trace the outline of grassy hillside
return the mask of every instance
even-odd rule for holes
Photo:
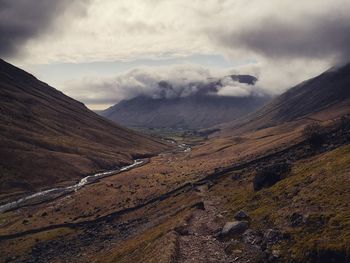
[[[240,173],[243,179],[239,181],[234,181],[229,177],[213,188],[213,195],[219,195],[222,201],[223,209],[228,209],[228,219],[237,211],[243,209],[249,213],[252,219],[252,227],[260,230],[273,227],[277,228],[285,234],[290,235],[291,239],[278,244],[273,248],[280,250],[286,263],[293,259],[299,262],[316,262],[314,258],[325,257],[323,263],[332,258],[339,258],[340,262],[345,262],[344,257],[349,257],[350,237],[350,205],[347,201],[350,197],[349,185],[350,181],[350,146],[344,146],[333,151],[294,163],[292,167],[292,171],[288,178],[283,180],[271,187],[255,192],[252,187],[252,179],[255,173]],[[293,217],[302,219],[297,225],[293,225]]]
[[[69,180],[76,180],[85,174],[89,174],[100,170],[109,169],[131,163],[134,158],[159,152],[169,147],[159,140],[121,127],[108,121],[89,110],[81,103],[72,99],[29,74],[5,62],[0,60],[0,171],[1,175],[0,186],[1,198],[17,192],[34,191],[42,187],[46,187]]]
[[[330,69],[320,75],[301,83],[296,86],[291,88],[284,93],[274,99],[259,110],[239,120],[222,125],[223,132],[227,134],[238,133],[243,133],[249,131],[262,129],[301,119],[314,118],[321,121],[325,119],[332,119],[337,114],[340,116],[348,112],[350,107],[350,63],[342,67],[334,69]]]

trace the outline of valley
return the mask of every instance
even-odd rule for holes
[[[294,244],[291,239],[282,239],[269,247],[267,251],[262,251],[242,241],[231,242],[218,240],[215,236],[219,233],[222,225],[241,209],[245,210],[251,217],[251,226],[259,232],[277,228],[284,235],[299,235],[305,229],[285,227],[285,221],[294,213],[313,218],[323,216],[322,211],[314,208],[326,200],[307,195],[307,187],[298,195],[298,186],[284,188],[283,184],[304,184],[308,187],[324,179],[301,177],[291,175],[280,183],[265,190],[255,192],[252,188],[252,178],[256,169],[270,163],[289,161],[292,165],[292,174],[303,168],[304,163],[313,162],[321,169],[323,164],[340,154],[344,157],[333,167],[342,166],[341,173],[346,174],[349,155],[347,146],[349,135],[330,125],[327,140],[327,145],[317,149],[309,148],[300,131],[311,119],[305,119],[293,124],[289,134],[286,134],[283,125],[268,129],[270,136],[266,136],[266,130],[259,130],[239,139],[234,138],[236,144],[224,146],[229,140],[213,139],[193,147],[190,152],[168,152],[150,158],[149,163],[125,172],[104,178],[93,184],[87,185],[79,191],[46,203],[25,207],[1,215],[1,228],[0,237],[1,251],[7,255],[7,259],[30,262],[60,261],[74,258],[74,262],[96,261],[111,262],[173,262],[190,262],[191,256],[205,257],[218,255],[208,262],[219,262],[236,259],[236,262],[246,262],[254,257],[272,256],[272,248],[279,251],[278,257],[285,256],[284,248],[292,248],[296,257],[304,258],[302,242]],[[289,192],[293,190],[298,202],[311,202],[306,211],[300,211],[295,207],[282,211],[273,218],[263,219],[271,214],[268,209],[275,201],[280,208],[283,204],[280,198],[291,198]],[[210,242],[205,249],[214,250],[211,254],[201,255],[203,240]],[[270,191],[287,191],[285,197],[281,196],[276,201]],[[160,246],[165,250],[160,260],[156,248]],[[252,138],[260,147],[252,147],[251,143]],[[322,226],[326,231],[330,231],[328,224]],[[312,230],[306,237],[316,235]],[[346,192],[342,192],[339,201],[345,196]],[[77,254],[84,255],[84,259],[80,260]],[[233,247],[228,254],[227,247]],[[203,155],[203,146],[207,153]],[[195,255],[189,255],[188,249]],[[328,208],[330,214],[333,208]]]
[[[0,0],[0,263],[350,263],[350,0],[307,1],[279,0],[262,1],[258,0],[164,1],[120,0]]]
[[[11,188],[6,190],[12,194],[2,193],[0,220],[0,262],[158,262],[171,263],[218,262],[348,262],[350,240],[348,192],[350,165],[350,102],[347,90],[350,76],[349,64],[335,71],[328,71],[291,89],[286,93],[277,97],[260,109],[244,118],[205,129],[142,128],[135,131],[121,128],[85,109],[78,108],[90,118],[96,118],[101,125],[120,132],[118,136],[102,141],[91,140],[85,132],[81,134],[83,141],[90,140],[86,149],[74,153],[80,158],[85,158],[86,154],[101,154],[100,147],[110,152],[107,159],[114,155],[117,168],[101,165],[100,172],[88,174],[83,171],[67,180],[62,176],[72,163],[67,159],[67,165],[57,168],[54,173],[61,177],[57,183],[41,181],[41,186],[19,194]],[[36,132],[35,120],[47,115],[41,113],[30,115],[27,124]],[[323,91],[318,96],[318,103],[300,100],[300,96],[307,100],[316,88]],[[48,87],[24,73],[20,73],[40,87]],[[42,144],[32,144],[32,151],[43,151]],[[51,148],[50,154],[61,154],[62,148]],[[82,147],[81,141],[72,139],[73,147]],[[338,96],[329,97],[329,92],[336,88]],[[128,163],[117,158],[124,153]],[[121,144],[114,148],[112,139]],[[29,182],[32,175],[23,174]],[[17,123],[7,126],[12,129],[16,128]],[[128,148],[126,141],[130,141],[133,148]],[[45,166],[38,166],[38,170],[45,171]],[[6,147],[3,153],[12,149]],[[20,162],[20,158],[11,161]],[[10,68],[17,73],[18,69]]]

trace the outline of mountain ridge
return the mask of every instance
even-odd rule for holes
[[[169,128],[196,129],[208,128],[215,125],[236,119],[249,113],[260,107],[270,100],[270,96],[258,94],[251,94],[247,96],[222,96],[217,93],[220,87],[224,85],[221,79],[217,79],[206,84],[201,83],[197,83],[198,89],[192,94],[186,96],[182,96],[173,89],[172,85],[165,81],[159,82],[160,96],[156,97],[141,95],[128,100],[124,100],[109,108],[103,111],[97,112],[101,115],[111,120],[129,127],[146,128]],[[257,80],[254,76],[246,75],[229,75],[232,81],[253,87]],[[253,93],[257,92],[252,87]],[[194,85],[193,82],[188,85]]]
[[[344,112],[350,105],[350,63],[343,65],[345,66],[330,69],[325,71],[319,75],[304,81],[293,87],[277,97],[257,111],[250,114],[244,118],[221,125],[221,128],[228,130],[238,130],[241,132],[257,129],[261,129],[283,123],[292,121],[325,111],[331,111],[333,106],[335,111],[344,108]]]

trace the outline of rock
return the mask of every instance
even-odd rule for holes
[[[241,210],[234,215],[234,219],[238,220],[239,221],[246,220],[250,220],[250,217],[249,216],[245,211]]]
[[[275,184],[284,178],[290,172],[291,168],[291,166],[289,162],[280,162],[282,163],[277,163],[260,168],[256,171],[256,174],[253,180],[253,183],[254,191],[258,191],[262,189],[262,188],[269,187]]]
[[[264,251],[264,260],[265,258],[264,262],[276,263],[274,262],[280,262],[280,251],[275,249],[275,250],[270,251],[272,250],[269,249]]]
[[[225,217],[221,214],[217,214],[216,217],[220,219],[224,218]]]
[[[264,234],[263,238],[263,242],[269,245],[272,245],[276,243],[282,239],[283,239],[283,237],[282,233],[278,230],[272,229],[268,229]]]
[[[44,217],[48,215],[47,212],[45,212],[41,214],[41,217]]]
[[[230,178],[234,181],[238,181],[237,180],[241,179],[241,174],[235,174]]]
[[[224,250],[227,255],[231,255],[236,251],[241,248],[241,246],[240,242],[236,240],[233,240],[231,241],[226,245]]]
[[[190,235],[189,234],[189,232],[186,226],[184,225],[176,227],[174,229],[175,232],[182,236]]]
[[[214,183],[210,181],[209,181],[207,185],[209,191],[209,189],[211,189],[214,185]]]
[[[301,225],[303,223],[304,219],[303,215],[302,215],[298,213],[294,213],[290,216],[289,221],[289,225],[293,227],[297,227]]]
[[[252,245],[258,245],[262,243],[263,238],[263,234],[259,231],[251,229],[247,229],[243,234],[243,236],[242,238],[244,243]]]
[[[196,192],[200,192],[203,193],[207,191],[208,191],[208,185],[199,185],[201,186],[197,186],[195,189]]]
[[[248,222],[244,221],[235,221],[231,222],[227,222],[222,229],[219,236],[222,238],[227,238],[235,236],[235,235],[243,233],[248,227]]]
[[[272,254],[273,258],[279,258],[281,253],[280,254],[280,250],[274,249],[276,250],[272,250]]]
[[[200,202],[196,203],[190,207],[202,210],[205,210],[205,206],[203,202]]]

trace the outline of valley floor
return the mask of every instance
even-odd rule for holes
[[[241,136],[215,138],[195,147],[189,152],[165,153],[150,159],[149,163],[141,167],[103,179],[76,192],[49,202],[26,207],[0,214],[0,262],[179,262],[347,262],[350,255],[350,190],[350,157],[349,132],[330,129],[326,135],[326,143],[317,148],[310,147],[301,137],[301,132],[306,123],[299,125],[291,123]],[[273,163],[289,162],[291,170],[286,177],[275,184],[257,191],[253,190],[253,178],[258,170]],[[238,221],[233,217],[241,210],[245,211],[244,228],[226,235],[220,231],[227,222]]]

